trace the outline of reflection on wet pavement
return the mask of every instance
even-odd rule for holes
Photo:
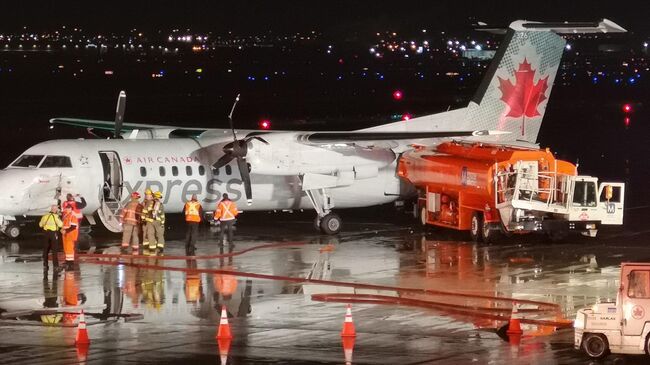
[[[65,363],[77,358],[73,345],[78,309],[85,309],[92,343],[87,359],[110,359],[111,363],[134,362],[180,363],[191,361],[219,361],[219,350],[214,338],[220,318],[220,308],[225,305],[234,336],[228,357],[234,363],[276,362],[289,363],[341,363],[344,354],[339,337],[345,311],[344,304],[312,300],[312,295],[325,294],[372,296],[399,300],[436,302],[472,311],[460,312],[441,306],[424,308],[387,302],[383,304],[353,303],[353,315],[358,335],[354,347],[355,363],[415,363],[419,362],[454,363],[551,363],[588,362],[572,346],[572,329],[556,331],[553,327],[523,323],[526,335],[517,347],[502,341],[494,331],[507,322],[489,316],[509,316],[513,298],[521,304],[521,313],[528,319],[559,320],[573,317],[578,308],[598,302],[615,300],[620,262],[649,256],[645,245],[627,241],[626,246],[582,239],[560,244],[511,242],[490,246],[468,242],[444,240],[432,233],[415,233],[384,224],[358,228],[335,238],[322,238],[307,234],[293,234],[290,242],[305,242],[301,245],[253,250],[239,256],[169,260],[156,257],[82,261],[75,270],[44,278],[38,257],[39,241],[9,242],[0,247],[0,318],[2,351],[7,354],[0,363],[15,361]],[[197,255],[228,254],[270,243],[289,242],[267,239],[274,234],[240,236],[235,246],[217,246],[211,232],[205,231],[198,244]],[[87,236],[87,245],[97,254],[119,254],[119,248],[102,238],[102,246]],[[237,272],[310,279],[307,283],[239,276]],[[184,242],[171,240],[164,255],[183,255]],[[558,312],[544,308],[526,301],[557,304]],[[330,282],[370,284],[375,287],[335,285]],[[27,344],[38,351],[26,351],[22,344]],[[425,294],[426,290],[446,293]],[[392,288],[412,288],[406,291]]]

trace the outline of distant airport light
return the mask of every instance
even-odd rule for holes
[[[263,129],[267,130],[271,128],[271,121],[267,119],[264,119],[260,121],[259,126],[262,130]]]
[[[631,121],[629,117],[625,117],[624,119],[624,123],[626,128],[629,128]]]
[[[400,90],[395,90],[392,94],[393,99],[398,101],[403,99],[403,92]]]
[[[572,47],[571,44],[566,44],[565,49],[569,51],[573,48]]]
[[[622,109],[625,113],[629,113],[632,112],[632,105],[628,103],[629,104],[624,104]]]
[[[403,121],[410,121],[408,120],[412,119],[412,115],[410,113],[407,113],[403,114]]]

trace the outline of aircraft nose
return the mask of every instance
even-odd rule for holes
[[[22,203],[25,199],[26,186],[32,181],[23,173],[9,169],[0,171],[0,215],[18,215],[22,214]]]

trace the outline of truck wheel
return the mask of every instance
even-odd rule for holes
[[[478,242],[483,242],[483,218],[482,214],[478,212],[474,212],[472,216],[471,223],[470,234],[473,241]]]
[[[482,231],[483,241],[488,244],[495,243],[499,240],[500,236],[500,231],[497,229],[495,229],[494,225],[490,223],[486,222],[484,222],[482,229]]]
[[[423,206],[420,210],[420,222],[422,226],[426,226],[427,224],[427,216],[428,214],[426,206]]]
[[[605,336],[601,334],[595,334],[592,333],[585,335],[582,345],[584,352],[590,357],[596,359],[600,359],[606,356],[609,352],[609,347],[608,342]]]
[[[649,333],[646,337],[645,346],[645,351],[646,355],[650,356],[650,335]]]

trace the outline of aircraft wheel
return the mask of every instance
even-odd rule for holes
[[[340,217],[334,213],[330,213],[321,219],[320,228],[323,233],[331,235],[339,233],[342,226],[342,221]]]
[[[470,234],[473,241],[478,242],[482,242],[484,237],[483,236],[483,218],[482,214],[478,212],[474,212],[472,216],[471,223]]]
[[[15,239],[19,237],[21,232],[20,227],[16,225],[8,225],[5,230],[4,232],[6,236],[7,236],[10,238]]]
[[[596,359],[600,359],[606,356],[609,352],[609,347],[608,342],[605,336],[601,334],[590,333],[586,335],[583,341],[582,346],[585,353],[590,357]]]

